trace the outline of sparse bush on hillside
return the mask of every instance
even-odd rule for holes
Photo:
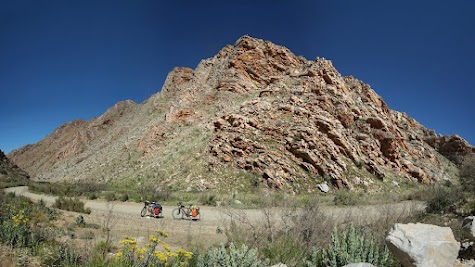
[[[470,155],[465,158],[460,169],[460,180],[464,190],[468,192],[475,192],[475,155]]]
[[[466,201],[466,200],[459,187],[455,186],[443,187],[445,186],[438,186],[433,188],[432,197],[427,201],[426,212],[430,213],[441,214],[450,213],[456,211],[457,207],[462,206]]]

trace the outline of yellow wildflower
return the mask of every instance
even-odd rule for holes
[[[174,258],[178,257],[178,254],[173,252],[166,252],[166,255],[169,257]]]
[[[150,235],[149,238],[150,241],[154,243],[157,243],[161,241],[155,236],[154,235]]]
[[[135,245],[136,243],[135,239],[125,239],[121,241],[120,240],[119,244],[124,245]]]
[[[156,232],[160,235],[164,237],[168,237],[168,234],[165,232],[160,230],[156,230]]]
[[[16,227],[17,226],[24,224],[28,224],[27,223],[29,220],[30,219],[26,217],[24,213],[25,212],[21,210],[18,214],[12,216],[12,219]]]
[[[147,249],[144,247],[137,249],[136,253],[140,256],[144,257],[142,256],[146,253]]]
[[[167,262],[167,258],[166,254],[165,254],[162,252],[156,252],[155,251],[154,256],[162,262]]]
[[[193,255],[193,253],[180,248],[180,250],[179,248],[176,252],[180,255],[185,257],[189,259],[191,259],[191,258]]]

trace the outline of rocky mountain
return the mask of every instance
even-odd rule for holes
[[[315,190],[315,185],[325,180],[340,188],[376,184],[391,181],[415,181],[426,184],[455,178],[454,166],[467,154],[475,153],[475,148],[458,136],[441,136],[426,128],[404,113],[392,110],[370,86],[351,76],[343,76],[333,67],[332,62],[321,57],[311,61],[295,55],[286,48],[263,40],[243,36],[233,45],[225,46],[216,56],[201,61],[195,70],[187,68],[176,68],[170,72],[161,91],[139,105],[129,100],[118,103],[100,116],[89,121],[79,120],[64,124],[38,143],[17,149],[8,155],[16,164],[29,172],[35,180],[59,181],[63,180],[108,182],[135,186],[148,181],[178,189],[191,190],[246,188],[261,186],[298,192]]]
[[[0,150],[0,181],[2,182],[18,180],[24,180],[29,178],[29,175],[24,171],[10,161],[6,156],[2,150]]]

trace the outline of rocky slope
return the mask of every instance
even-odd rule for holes
[[[15,181],[24,180],[29,178],[29,175],[24,171],[10,161],[6,156],[2,150],[0,150],[0,181],[2,182]]]
[[[314,190],[316,183],[326,180],[338,187],[353,187],[359,184],[369,185],[379,181],[399,180],[414,181],[428,184],[444,179],[454,179],[454,165],[466,154],[475,153],[475,149],[459,136],[439,136],[404,113],[391,110],[370,86],[352,77],[344,77],[335,69],[330,61],[322,58],[311,61],[293,54],[287,48],[244,35],[232,46],[226,46],[213,58],[202,60],[196,69],[176,68],[170,72],[161,91],[139,105],[129,101],[118,103],[101,116],[88,121],[78,120],[63,125],[37,144],[25,146],[7,155],[17,164],[25,169],[37,180],[88,180],[123,183],[134,185],[150,181],[179,189],[244,188],[259,186],[295,191]]]

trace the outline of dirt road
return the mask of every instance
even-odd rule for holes
[[[172,211],[176,206],[163,206],[164,217],[158,219],[146,217],[140,217],[140,212],[144,204],[127,202],[109,202],[98,200],[84,200],[85,206],[91,208],[92,212],[88,215],[83,215],[87,223],[99,224],[101,229],[110,228],[110,234],[114,242],[122,239],[124,234],[137,238],[138,242],[147,242],[148,236],[157,230],[161,230],[170,234],[166,241],[173,247],[184,247],[207,246],[226,241],[226,237],[222,231],[230,222],[230,215],[248,219],[253,223],[258,224],[263,218],[263,211],[259,209],[234,209],[215,207],[200,207],[202,216],[200,221],[182,220],[173,220]],[[419,202],[400,203],[357,207],[322,207],[323,212],[337,221],[347,221],[370,222],[385,216],[400,216],[422,210],[424,206]],[[42,199],[49,205],[53,204],[56,197],[31,193],[26,186],[6,188],[5,192],[13,192],[17,195],[23,195],[35,201]],[[72,222],[78,214],[73,212],[63,212]],[[275,207],[275,212],[270,212],[275,216],[274,220],[278,222],[279,209]]]

